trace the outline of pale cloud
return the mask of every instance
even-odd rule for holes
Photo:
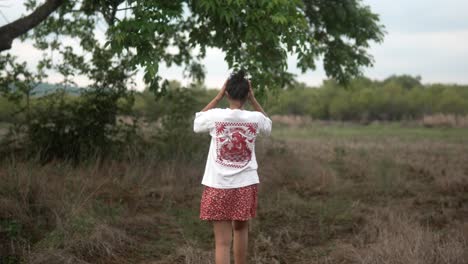
[[[206,52],[206,57],[202,62],[205,67],[207,71],[205,85],[211,88],[220,88],[224,83],[227,77],[229,76],[230,72],[227,64],[224,60],[224,53],[220,49],[214,48],[209,48]]]
[[[389,34],[386,38],[384,45],[377,45],[373,47],[371,51],[375,57],[375,67],[365,70],[366,75],[381,79],[386,77],[390,74],[404,74],[419,75],[423,78],[423,82],[434,83],[434,82],[459,83],[468,83],[468,76],[466,73],[468,69],[468,49],[465,44],[468,40],[468,30],[464,31],[440,32],[400,33]]]
[[[464,30],[468,29],[468,21],[466,18],[468,15],[468,1],[464,0],[412,0],[408,1],[402,0],[364,0],[363,2],[371,7],[372,11],[379,14],[381,20],[386,27],[391,33],[398,32],[432,32],[453,31]]]
[[[29,40],[24,41],[26,42],[22,42],[16,39],[13,43],[12,46],[11,50],[9,52],[14,55],[18,57],[19,61],[26,61],[29,66],[34,68],[42,57],[42,52],[33,47],[32,42]]]

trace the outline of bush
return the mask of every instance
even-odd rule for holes
[[[183,88],[175,89],[169,90],[167,95],[163,98],[159,99],[159,103],[164,103],[165,107],[159,120],[161,124],[155,135],[154,140],[158,158],[166,159],[189,160],[203,160],[206,151],[205,147],[208,140],[207,136],[196,134],[193,131],[193,121],[196,111],[200,111],[201,108],[193,109],[196,106],[195,91]]]
[[[66,94],[61,91],[36,99],[31,109],[29,120],[16,120],[19,124],[17,134],[24,134],[24,137],[17,137],[14,145],[22,145],[22,152],[28,157],[38,158],[42,163],[55,159],[60,159],[78,162],[98,156],[103,157],[119,154],[123,148],[130,143],[129,139],[137,137],[135,124],[120,123],[116,121],[119,114],[126,113],[125,108],[129,106],[122,103],[121,99],[131,98],[130,94],[123,97],[115,91],[102,89],[95,89],[84,92],[80,98],[74,99],[67,98]]]
[[[0,97],[0,122],[13,122],[14,120],[14,113],[17,111],[15,106],[13,103],[9,101],[5,98],[4,97]]]

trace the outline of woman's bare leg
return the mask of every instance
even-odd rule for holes
[[[248,234],[248,221],[233,221],[234,233],[234,256],[235,264],[246,264],[247,262],[247,256]]]
[[[230,251],[232,236],[232,221],[213,221],[214,232],[215,236],[215,264],[230,264]]]

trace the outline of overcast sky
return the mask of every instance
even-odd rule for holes
[[[363,0],[365,4],[370,6],[372,10],[380,15],[381,21],[385,26],[387,33],[383,44],[373,44],[370,51],[376,61],[374,67],[364,69],[365,75],[374,79],[383,79],[393,74],[401,74],[420,75],[424,83],[434,83],[438,82],[468,84],[468,0]],[[211,87],[220,87],[229,73],[223,53],[216,49],[209,49],[204,64],[207,71],[206,86]],[[22,0],[0,0],[0,25],[13,21],[25,13]],[[20,60],[27,61],[32,66],[36,64],[41,55],[30,43],[22,43],[15,39],[11,53],[18,56]],[[310,71],[303,74],[296,68],[294,58],[289,58],[288,63],[290,72],[298,74],[298,79],[310,85],[319,85],[326,76],[320,64],[315,72]],[[181,68],[173,67],[169,69],[163,66],[161,70],[162,77],[181,80],[184,84],[189,80],[183,80]],[[51,74],[49,82],[60,82],[59,76]],[[80,78],[76,81],[80,84],[87,83],[84,79]],[[139,85],[142,89],[143,85],[140,80]]]

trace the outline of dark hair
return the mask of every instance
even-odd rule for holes
[[[235,100],[245,101],[248,95],[249,89],[249,85],[248,81],[245,77],[246,73],[245,70],[242,69],[237,72],[232,73],[227,83],[226,91],[227,91],[230,97],[231,98]]]

